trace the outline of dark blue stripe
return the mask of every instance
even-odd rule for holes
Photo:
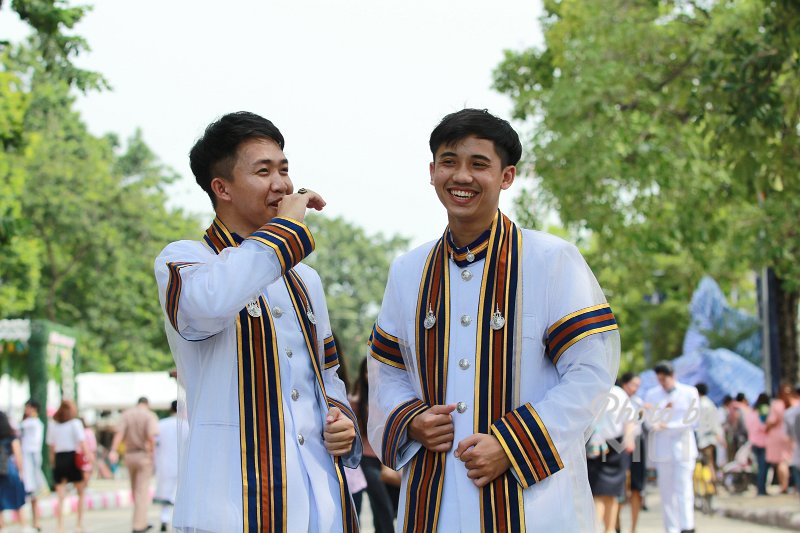
[[[298,236],[304,252],[307,255],[313,251],[313,247],[311,241],[305,228],[285,218],[276,218],[270,222],[277,225],[281,225],[296,232]]]
[[[569,328],[570,326],[587,318],[600,316],[611,313],[611,309],[606,306],[594,310],[585,312],[575,316],[558,326],[548,337],[548,339],[552,339],[558,336],[559,333],[565,329]]]
[[[576,337],[586,332],[599,329],[616,324],[616,321],[612,315],[609,319],[599,322],[592,323],[575,330],[566,336],[556,345],[549,347],[549,354],[552,358],[559,354],[563,346],[564,346]]]
[[[284,264],[286,268],[290,268],[297,263],[293,260],[293,256],[290,248],[283,240],[272,233],[263,231],[256,231],[252,236],[261,238],[275,245],[282,258]]]

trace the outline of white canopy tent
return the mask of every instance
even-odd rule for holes
[[[134,405],[141,396],[147,397],[151,408],[163,410],[169,409],[171,402],[178,398],[178,388],[177,381],[169,375],[168,371],[157,372],[80,373],[76,377],[78,392],[78,406],[81,411],[85,409],[92,409],[96,411],[125,409]]]

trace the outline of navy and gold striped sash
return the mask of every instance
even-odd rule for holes
[[[516,317],[520,278],[521,232],[506,216],[498,212],[485,243],[481,242],[472,253],[486,252],[477,324],[476,355],[476,374],[474,432],[489,434],[492,423],[515,408],[513,382]],[[452,245],[447,244],[448,230],[428,255],[423,272],[417,305],[416,324],[416,345],[420,382],[425,402],[429,405],[444,404],[449,346],[450,319],[449,252]],[[405,531],[436,532],[438,525],[438,511],[442,493],[446,454],[425,450],[415,456],[410,465],[405,523]],[[480,490],[482,531],[489,532],[525,531],[522,490],[510,470]],[[495,331],[490,328],[491,316],[498,309],[505,319],[505,327]],[[424,319],[430,308],[437,318],[433,328],[425,330]],[[460,260],[463,254],[453,253],[453,260]]]
[[[266,300],[261,294],[257,300],[262,312],[260,317],[251,317],[246,308],[240,311],[236,320],[238,346],[240,427],[242,465],[244,532],[287,532],[286,472],[285,429],[283,413],[279,354],[274,324]],[[302,278],[291,268],[284,275],[284,280],[298,318],[310,357],[313,370],[323,395],[325,391],[319,354],[320,350],[316,328],[305,311],[314,309],[307,289]],[[333,458],[339,483],[343,531],[349,533],[358,531],[357,519],[350,498],[341,458]],[[205,242],[218,254],[227,246],[237,246],[244,240],[227,229],[218,217],[206,231]],[[340,404],[325,396],[329,407]],[[334,346],[331,357],[336,354]]]

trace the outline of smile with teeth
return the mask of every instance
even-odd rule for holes
[[[476,194],[475,192],[455,189],[452,189],[449,191],[451,195],[461,199],[469,199],[475,196]]]

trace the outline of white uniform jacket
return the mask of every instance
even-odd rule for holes
[[[396,259],[391,269],[382,306],[373,334],[369,374],[370,383],[369,440],[385,464],[404,471],[396,530],[400,531],[434,531],[458,531],[465,532],[526,530],[530,532],[591,532],[594,528],[592,498],[587,478],[585,447],[587,432],[613,382],[619,359],[619,335],[600,287],[576,247],[558,238],[538,231],[520,230],[521,293],[518,297],[515,332],[516,357],[512,374],[504,377],[502,387],[513,392],[515,409],[494,420],[489,431],[499,439],[512,463],[509,492],[517,500],[501,502],[505,509],[485,509],[485,514],[506,516],[482,519],[487,500],[467,476],[465,465],[450,452],[444,454],[443,490],[439,502],[415,502],[422,493],[418,481],[408,482],[414,458],[426,455],[419,442],[408,439],[406,428],[415,415],[430,407],[424,402],[414,338],[425,334],[419,325],[418,300],[428,257],[445,238],[424,245]],[[479,256],[460,268],[451,255],[448,262],[449,320],[445,402],[459,405],[453,415],[455,434],[453,449],[477,429],[476,403],[484,401],[489,385],[479,366],[476,335],[480,335],[479,318],[489,319],[478,311],[488,287],[485,270],[487,259]],[[593,323],[592,313],[603,314],[603,327]],[[522,514],[522,527],[511,527],[515,515]],[[477,241],[468,247],[475,251],[483,246]]]
[[[670,392],[665,391],[660,385],[650,388],[645,395],[645,403],[650,405],[644,420],[650,430],[647,450],[647,461],[652,463],[673,462],[694,463],[698,454],[694,430],[698,423],[700,412],[700,398],[696,388],[676,381],[675,386]]]
[[[341,464],[354,468],[360,462],[361,442],[358,435],[349,454],[336,461],[325,449],[322,436],[327,409],[334,404],[355,421],[342,383],[337,376],[338,357],[334,345],[322,285],[317,272],[299,262],[314,249],[313,238],[304,224],[285,218],[276,218],[245,239],[229,232],[217,218],[202,241],[180,241],[169,244],[155,260],[155,273],[169,342],[185,397],[178,408],[187,421],[188,436],[181,435],[179,482],[173,525],[184,532],[297,531],[340,532],[358,529]]]

